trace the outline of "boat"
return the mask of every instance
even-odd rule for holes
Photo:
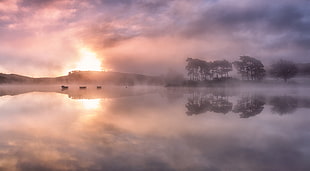
[[[62,85],[61,88],[62,89],[68,89],[70,87]]]
[[[101,86],[97,86],[97,89],[101,89],[103,87]]]
[[[78,88],[82,89],[86,89],[88,87],[84,86],[81,86]]]

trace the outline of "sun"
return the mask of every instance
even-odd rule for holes
[[[85,71],[102,71],[101,62],[97,57],[97,54],[85,48],[81,48],[83,49],[80,49],[80,60],[76,65],[75,71],[76,70]]]

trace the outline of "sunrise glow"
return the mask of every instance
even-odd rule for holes
[[[310,171],[310,0],[126,0],[0,0],[0,171],[33,170],[111,170],[115,171],[134,170],[146,171],[151,170],[200,170],[261,171]]]
[[[78,61],[78,62],[75,69],[73,70],[88,71],[101,71],[102,69],[101,65],[101,61],[97,58],[97,54],[96,53],[89,50],[85,48],[82,48],[80,51],[80,61]]]

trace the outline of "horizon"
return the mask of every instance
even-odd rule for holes
[[[197,0],[193,1],[179,0],[166,1],[162,0],[155,1],[151,0],[144,1],[138,0],[116,0],[80,1],[64,0],[60,1],[54,0],[0,0],[0,7],[0,58],[0,73],[11,73],[33,77],[53,77],[63,75],[73,70],[81,70],[108,71],[143,74],[148,75],[163,75],[172,70],[185,75],[185,61],[188,57],[202,59],[208,61],[221,60],[225,59],[231,62],[237,60],[239,56],[246,55],[254,57],[262,61],[266,67],[280,59],[289,60],[298,63],[310,63],[310,1],[304,0],[292,1],[284,0],[276,0],[272,2],[265,0],[254,2],[250,0],[242,0],[237,3],[232,0]]]
[[[130,170],[147,171],[151,170],[170,171],[202,170],[259,171],[275,170],[284,171],[310,171],[310,92],[310,0],[135,0],[0,0],[0,161],[0,170],[27,171],[56,170],[60,171],[77,170],[108,170],[119,171]]]
[[[154,77],[163,77],[164,75],[164,74],[160,74],[156,75],[140,73],[130,72],[124,72],[109,70],[69,70],[68,72],[61,75],[42,76],[35,76],[27,75],[20,73],[8,73],[0,72],[0,74],[12,75],[16,75],[28,77],[33,78],[53,78],[67,76],[71,74],[69,73],[76,72],[110,72],[115,73],[130,74],[134,74],[147,76]],[[188,71],[184,70],[184,73],[180,73],[176,72],[173,70],[170,71],[171,72],[173,72],[173,75],[176,76],[176,74],[180,74],[185,77],[184,78],[188,77]],[[230,71],[233,75],[230,77],[234,78],[238,78],[238,75],[237,70],[235,67],[231,67],[233,68],[232,71]],[[296,63],[298,67],[298,65],[309,64],[310,64],[310,62],[306,62],[308,63]],[[269,69],[270,66],[268,66],[264,65],[264,67]],[[169,74],[169,72],[168,70],[168,72],[166,74]],[[301,75],[305,73],[300,73]],[[212,62],[214,61],[209,61]],[[230,62],[229,60],[228,62]]]
[[[67,74],[66,74],[54,76],[34,76],[36,77],[32,76],[26,75],[15,73],[6,73],[0,72],[0,74],[11,75],[16,75],[28,77],[33,78],[55,78],[59,77],[68,76],[72,73],[75,72],[106,72],[115,73],[128,74],[141,75],[153,77],[162,76],[160,75],[150,75],[138,73],[124,72],[115,71],[101,70],[96,70],[98,71],[94,70],[71,70],[70,72],[69,70]]]

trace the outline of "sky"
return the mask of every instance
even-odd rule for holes
[[[267,65],[280,59],[285,59],[297,62],[310,62],[310,0],[173,0],[35,0],[0,0],[0,73],[14,73],[32,76],[55,76],[64,75],[68,72],[75,69],[88,70],[98,70],[115,71],[153,75],[161,75],[172,69],[178,72],[184,72],[186,63],[185,59],[189,57],[203,59],[207,61],[226,59],[231,62],[238,59],[242,54],[257,58]]]

